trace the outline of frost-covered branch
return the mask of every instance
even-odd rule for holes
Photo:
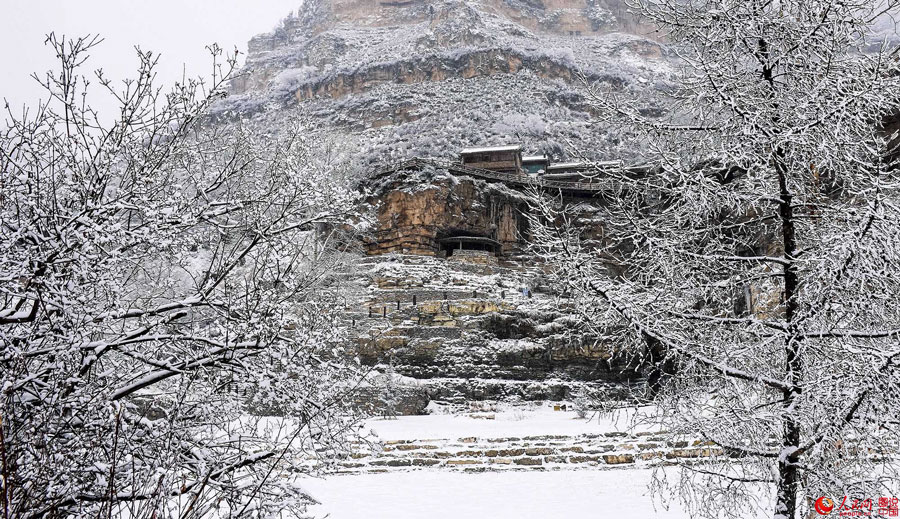
[[[0,137],[0,385],[2,392],[2,480],[5,510],[15,516],[170,516],[187,508],[196,516],[224,516],[248,505],[261,513],[307,502],[298,488],[280,478],[269,478],[274,463],[304,472],[297,455],[319,449],[339,455],[354,434],[354,414],[346,408],[347,395],[361,375],[345,356],[346,330],[340,318],[344,273],[354,261],[346,248],[352,234],[360,195],[350,190],[343,163],[323,154],[318,145],[331,139],[297,115],[275,136],[262,134],[245,120],[212,120],[207,109],[223,96],[235,60],[212,46],[215,75],[208,80],[186,80],[165,93],[154,84],[155,54],[139,51],[137,77],[118,86],[99,74],[91,80],[79,70],[98,38],[64,41],[52,36],[47,41],[60,60],[60,70],[39,79],[48,97],[36,112],[21,118],[9,113]],[[120,103],[119,115],[109,123],[90,107],[92,80]]]
[[[898,137],[884,125],[900,112],[900,65],[896,40],[873,38],[871,22],[882,14],[900,12],[898,0],[745,1],[631,0],[629,5],[654,24],[683,66],[676,85],[667,93],[666,116],[647,118],[636,103],[593,87],[594,107],[622,125],[624,135],[639,134],[651,167],[612,173],[620,187],[588,213],[564,199],[535,193],[531,230],[539,255],[555,268],[555,279],[573,299],[584,330],[598,337],[615,337],[610,347],[644,372],[662,430],[688,435],[700,432],[711,441],[741,454],[724,472],[714,456],[701,472],[691,472],[680,487],[689,504],[697,504],[701,487],[729,496],[717,506],[690,508],[695,516],[720,517],[744,508],[726,505],[760,494],[755,482],[774,481],[764,505],[778,519],[803,517],[809,498],[824,495],[879,495],[878,481],[899,480],[898,431],[888,417],[900,403],[900,387],[895,360],[900,310],[900,163],[891,147]],[[583,234],[581,219],[602,223],[602,233]]]

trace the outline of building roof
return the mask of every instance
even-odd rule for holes
[[[576,171],[569,171],[571,172],[555,173],[547,173],[542,176],[542,178],[552,180],[560,180],[575,179],[579,180],[588,178],[581,173]]]
[[[517,151],[521,151],[521,145],[510,145],[508,146],[487,147],[473,148],[466,148],[461,151],[461,155],[465,155],[478,153],[501,152]]]

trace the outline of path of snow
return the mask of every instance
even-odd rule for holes
[[[465,437],[491,438],[532,436],[539,435],[577,435],[591,433],[625,432],[629,424],[629,417],[634,410],[617,412],[611,415],[593,416],[580,420],[573,411],[553,411],[552,407],[545,405],[534,409],[513,408],[495,412],[477,414],[483,416],[487,414],[495,419],[474,418],[469,415],[441,415],[403,416],[393,420],[375,419],[366,422],[366,428],[374,430],[382,440],[398,440],[455,439]]]

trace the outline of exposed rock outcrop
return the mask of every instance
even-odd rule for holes
[[[519,249],[526,232],[527,224],[523,212],[526,201],[522,195],[504,186],[470,178],[459,179],[451,176],[444,177],[410,185],[408,181],[397,181],[380,196],[371,200],[376,209],[378,231],[367,245],[369,254],[380,254],[395,252],[425,255],[441,255],[440,239],[462,234],[490,238],[502,244],[502,252],[511,253]]]
[[[399,374],[417,380],[420,391],[429,399],[456,401],[462,399],[542,400],[571,398],[582,386],[607,387],[611,394],[621,393],[627,383],[639,381],[639,375],[610,357],[616,346],[578,333],[573,319],[555,309],[554,292],[542,284],[540,267],[484,265],[423,256],[389,254],[367,258],[360,282],[368,286],[368,294],[358,309],[351,314],[356,327],[358,353],[364,364],[389,366]]]
[[[623,394],[628,384],[639,382],[640,374],[613,355],[616,345],[580,332],[576,320],[560,309],[560,291],[545,284],[543,266],[528,256],[527,198],[524,188],[458,174],[431,165],[420,168],[403,168],[372,179],[367,185],[376,214],[375,232],[367,239],[368,256],[357,280],[363,288],[363,300],[351,316],[356,327],[357,351],[364,364],[388,366],[398,374],[418,381],[418,389],[425,398],[454,401],[470,399],[537,400],[572,398],[583,386],[605,387],[611,396]],[[441,238],[458,234],[499,243],[499,248],[488,250],[446,248]],[[584,211],[599,204],[599,199],[583,198]],[[599,222],[594,221],[586,234],[603,234]]]

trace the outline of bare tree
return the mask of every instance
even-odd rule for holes
[[[212,81],[186,80],[166,94],[154,83],[155,56],[139,51],[138,76],[118,87],[97,73],[100,90],[116,97],[120,112],[108,123],[90,107],[90,78],[79,72],[97,38],[63,41],[52,35],[47,40],[60,62],[60,70],[38,79],[49,95],[45,103],[19,117],[9,112],[0,140],[0,377],[3,404],[0,448],[3,517],[263,515],[301,510],[306,498],[284,471],[309,471],[318,457],[327,460],[343,452],[354,423],[344,411],[343,398],[358,375],[342,362],[345,331],[335,310],[344,306],[335,273],[346,261],[332,223],[346,221],[357,201],[337,170],[316,158],[314,150],[322,136],[300,122],[274,136],[257,134],[242,123],[212,124],[206,111],[223,93],[234,63],[215,48]]]
[[[644,367],[656,387],[653,418],[674,435],[702,438],[713,457],[686,463],[677,487],[696,515],[746,517],[749,507],[769,507],[774,517],[796,519],[819,496],[866,498],[895,495],[898,489],[900,322],[900,196],[897,167],[886,158],[891,136],[880,122],[900,108],[897,45],[871,39],[870,25],[880,16],[897,15],[900,3],[860,0],[634,0],[638,13],[656,23],[684,64],[669,94],[668,116],[647,121],[635,105],[597,89],[594,102],[617,120],[636,125],[656,162],[651,173],[625,169],[606,178],[612,191],[602,201],[605,236],[590,243],[579,230],[579,212],[556,198],[537,199],[533,230],[545,258],[557,267],[557,277],[577,299],[584,326],[600,336],[616,335],[625,351]]]

